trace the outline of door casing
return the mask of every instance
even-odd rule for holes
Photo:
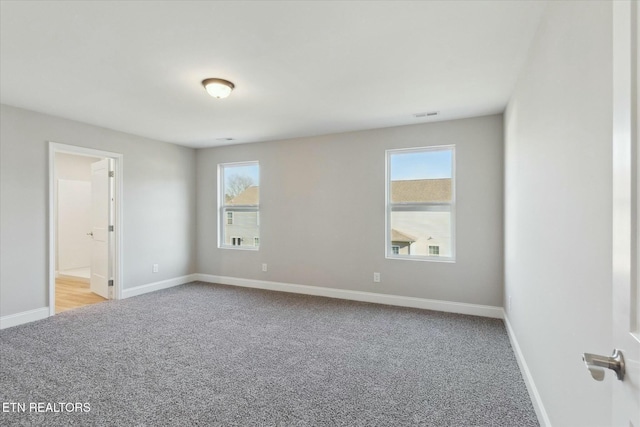
[[[123,154],[58,143],[49,141],[49,210],[48,214],[49,224],[49,267],[48,271],[49,291],[49,316],[55,315],[55,256],[56,252],[55,201],[55,178],[56,174],[55,157],[56,153],[61,153],[102,158],[109,158],[113,160],[115,174],[114,179],[114,229],[112,259],[114,285],[112,299],[122,299],[122,269],[123,249],[122,245],[123,239],[123,184],[122,180],[123,172]]]
[[[613,2],[613,200],[613,227],[612,298],[613,302],[612,335],[613,346],[623,352],[626,368],[626,375],[623,381],[617,381],[614,375],[609,374],[612,384],[612,426],[640,426],[640,347],[639,298],[638,267],[640,263],[638,250],[638,204],[640,197],[638,179],[638,123],[639,118],[638,51],[638,22],[640,18],[637,0]]]

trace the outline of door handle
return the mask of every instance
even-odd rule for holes
[[[86,235],[93,237],[93,232],[88,232],[90,233],[86,233]]]
[[[612,356],[603,356],[594,354],[586,353],[583,354],[583,360],[590,373],[595,380],[600,381],[604,380],[605,373],[603,368],[611,369],[615,372],[618,380],[623,381],[625,374],[625,366],[623,354],[619,349],[614,349]]]

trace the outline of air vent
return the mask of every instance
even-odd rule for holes
[[[418,118],[431,117],[439,115],[439,112],[437,111],[433,112],[428,112],[418,113],[414,114],[414,117]]]

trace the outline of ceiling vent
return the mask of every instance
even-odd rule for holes
[[[415,119],[416,118],[433,117],[439,115],[439,112],[437,111],[433,112],[428,112],[418,113],[414,114]]]

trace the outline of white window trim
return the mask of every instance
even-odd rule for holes
[[[239,236],[230,236],[229,240],[229,244],[225,243],[224,238],[224,227],[226,224],[227,218],[225,214],[225,207],[230,207],[225,205],[223,174],[224,167],[243,166],[247,166],[258,165],[259,183],[261,179],[260,165],[259,161],[246,161],[244,162],[230,162],[218,164],[217,172],[218,194],[217,224],[218,234],[218,249],[225,249],[238,250],[259,251],[259,246],[248,245],[244,246],[242,245],[234,246],[231,239]],[[257,224],[260,228],[260,204],[256,205],[233,205],[233,209],[252,211],[256,210],[257,216]],[[235,223],[235,214],[234,221]]]
[[[385,150],[385,256],[386,259],[400,260],[456,263],[456,187],[457,183],[456,172],[456,155],[455,144],[444,145]],[[389,200],[390,194],[390,176],[391,168],[390,166],[391,154],[431,151],[440,151],[444,149],[450,149],[452,152],[452,178],[451,199],[451,203],[418,203],[406,204],[406,206],[421,206],[432,205],[430,206],[445,205],[450,206],[451,220],[451,256],[430,256],[393,254],[392,248],[390,220],[392,207]]]

